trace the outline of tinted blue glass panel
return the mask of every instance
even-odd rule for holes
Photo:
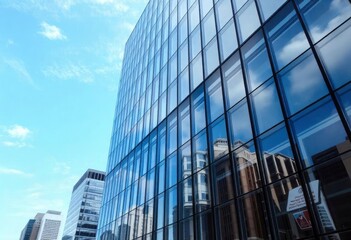
[[[250,39],[248,43],[243,46],[242,50],[244,57],[244,65],[246,72],[246,77],[248,80],[248,86],[251,91],[258,87],[261,84],[270,77],[272,76],[272,72],[264,40],[261,32],[259,32]]]
[[[328,91],[315,59],[310,51],[300,57],[296,60],[290,65],[281,72],[278,75],[285,94],[285,96],[290,114],[292,114],[328,93]]]
[[[238,25],[240,35],[240,41],[243,42],[260,26],[260,23],[259,18],[257,12],[255,1],[251,0],[243,6],[237,14],[237,20],[239,24]]]
[[[258,2],[262,16],[263,16],[263,20],[267,20],[276,10],[286,2],[286,0],[275,0],[271,1],[263,0],[259,0]]]
[[[234,145],[237,141],[244,143],[253,138],[252,133],[249,114],[249,113],[247,104],[246,99],[239,103],[232,109],[229,112],[229,120],[231,141]]]
[[[323,40],[317,45],[317,48],[330,78],[334,87],[337,88],[351,80],[351,69],[350,65],[351,59],[351,44],[349,44],[349,40],[351,35],[351,20],[350,20]]]
[[[270,81],[263,85],[258,89],[252,93],[252,98],[254,113],[254,115],[256,118],[257,129],[258,133],[262,133],[269,128],[283,120],[283,118],[280,106],[276,88],[272,79]]]
[[[245,96],[245,89],[244,82],[241,65],[240,61],[239,54],[235,54],[222,65],[222,73],[224,80],[224,87],[226,99],[226,106],[228,110],[231,107]]]
[[[225,118],[221,117],[213,123],[210,127],[210,147],[209,145],[210,151],[211,156],[210,154],[212,160],[215,160],[227,154],[228,154],[228,142],[226,129]]]
[[[292,4],[288,4],[275,16],[271,19],[266,27],[268,35],[272,49],[276,67],[278,71],[279,70],[303,52],[308,49],[309,45],[300,23],[293,8]]]
[[[346,138],[346,134],[335,108],[334,104],[327,98],[307,109],[292,119],[292,123],[294,127],[299,146],[300,152],[306,167],[325,161],[329,157],[325,154],[329,151],[331,151],[339,145],[344,143]]]
[[[351,15],[351,6],[349,0],[332,0],[326,1],[320,0],[316,1],[312,0],[297,0],[298,5],[301,11],[308,28],[313,41],[316,42],[318,41],[334,29],[344,21],[348,19]]]
[[[351,126],[351,85],[349,85],[345,87],[338,91],[339,99],[340,97],[341,104],[345,112],[350,126]]]
[[[170,224],[176,221],[177,221],[177,187],[173,187],[173,188],[167,191],[166,194],[166,224]]]

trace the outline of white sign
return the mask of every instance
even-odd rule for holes
[[[302,188],[303,187],[299,186],[289,191],[287,206],[287,211],[289,212],[298,209],[306,207],[306,204]],[[318,203],[319,201],[319,180],[316,180],[309,183],[310,187],[313,197],[315,203]]]

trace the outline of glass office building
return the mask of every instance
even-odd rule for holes
[[[102,196],[104,184],[105,176],[105,172],[100,171],[91,169],[88,169],[78,181],[73,188],[70,204],[68,211],[64,230],[62,240],[95,240],[96,238],[97,227],[99,218],[101,203],[102,205]]]
[[[110,148],[105,187],[97,237],[101,239],[173,239],[185,240],[226,239],[351,239],[351,130],[351,4],[348,0],[150,0],[126,45]]]

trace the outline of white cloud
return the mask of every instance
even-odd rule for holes
[[[13,125],[5,130],[10,137],[20,139],[24,139],[28,137],[31,132],[29,129],[20,125]]]
[[[42,31],[38,33],[40,34],[47,38],[51,40],[64,40],[68,38],[61,32],[61,31],[57,26],[51,25],[46,22],[42,22],[41,25]]]
[[[27,128],[23,126],[16,124],[8,127],[4,126],[0,126],[2,133],[0,136],[1,145],[5,146],[6,147],[21,148],[31,146],[26,142],[31,133],[33,132]]]
[[[33,175],[31,174],[29,174],[17,169],[8,168],[0,167],[0,174],[7,175],[13,175],[22,176],[26,176],[28,177]]]

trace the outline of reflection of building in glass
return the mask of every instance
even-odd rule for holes
[[[314,1],[302,0],[282,0],[276,1],[254,0],[237,1],[225,0],[150,0],[126,44],[108,161],[106,183],[97,237],[105,240],[104,234],[110,232],[120,239],[308,239],[320,238],[351,239],[351,219],[345,215],[351,207],[349,193],[351,189],[349,143],[344,141],[351,138],[351,71],[349,65],[351,61],[351,3],[347,0]],[[129,225],[129,230],[122,234],[118,226]],[[314,194],[321,199],[317,202],[312,199]]]
[[[95,239],[101,203],[102,194],[104,183],[105,177],[105,173],[97,170],[88,169],[84,174],[78,181],[73,188],[71,200],[68,212],[64,231],[62,240],[66,240],[91,239]]]

